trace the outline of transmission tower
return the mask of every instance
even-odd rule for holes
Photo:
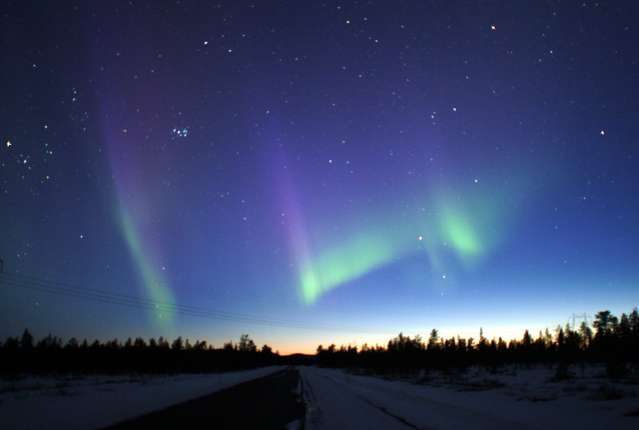
[[[590,325],[592,322],[592,317],[587,315],[585,312],[583,315],[577,315],[573,313],[572,317],[568,317],[568,324],[571,328],[574,331],[577,326],[574,324],[576,324],[576,320],[579,321],[583,320],[586,324],[587,325]],[[572,324],[570,324],[570,323],[572,319]],[[591,321],[590,324],[589,324],[589,320]]]

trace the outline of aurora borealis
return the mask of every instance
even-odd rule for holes
[[[392,333],[427,334],[434,326],[446,335],[511,336],[565,324],[570,315],[608,310],[617,315],[639,304],[638,158],[639,8],[630,2],[250,2],[128,2],[47,4],[7,1],[2,7],[2,110],[0,255],[6,272],[158,303],[142,309],[15,285],[2,286],[0,340],[29,328],[38,338],[52,332],[65,338],[183,337],[219,345],[244,333],[283,352],[313,352],[318,344],[385,343]],[[207,318],[167,310],[165,304],[222,312]]]

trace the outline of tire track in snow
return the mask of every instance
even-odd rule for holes
[[[390,416],[399,421],[403,424],[418,430],[435,430],[431,428],[420,427],[410,423],[403,418],[399,416],[393,414],[389,412],[382,406],[375,405],[374,403],[358,395],[354,394],[357,397],[379,410],[384,413]]]

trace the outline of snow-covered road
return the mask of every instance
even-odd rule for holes
[[[350,390],[352,386],[329,376],[325,373],[315,368],[302,367],[299,372],[303,382],[303,397],[307,404],[307,413],[305,429],[309,430],[320,429],[336,429],[340,428],[359,429],[406,429],[411,428],[370,403]]]
[[[627,428],[637,424],[637,418],[624,416],[616,406],[629,407],[637,399],[628,399],[614,405],[589,401],[573,396],[569,396],[548,401],[527,401],[500,390],[461,392],[445,388],[410,384],[406,382],[384,380],[379,378],[349,375],[340,370],[301,367],[300,372],[303,382],[303,395],[307,404],[306,429],[350,428],[349,429],[535,429],[561,428],[565,429],[616,428]]]

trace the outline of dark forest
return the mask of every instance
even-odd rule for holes
[[[412,338],[401,333],[382,346],[319,346],[315,357],[300,355],[282,357],[266,344],[259,349],[248,335],[243,335],[237,343],[229,341],[221,348],[214,348],[205,341],[197,341],[193,344],[179,336],[172,343],[162,337],[146,341],[139,337],[122,342],[116,339],[103,343],[97,340],[91,343],[73,338],[66,342],[50,334],[37,342],[27,328],[21,336],[10,337],[0,345],[0,372],[6,377],[24,374],[38,375],[103,373],[112,374],[154,374],[220,372],[245,369],[275,364],[305,364],[316,363],[321,366],[358,369],[375,374],[410,373],[435,370],[447,372],[463,372],[472,366],[481,366],[490,370],[496,370],[505,365],[531,367],[535,365],[556,366],[556,379],[568,378],[570,366],[605,365],[608,375],[613,378],[622,377],[639,366],[639,315],[636,308],[628,315],[624,313],[619,319],[608,311],[597,312],[592,327],[584,322],[577,328],[557,326],[552,332],[548,329],[535,335],[526,330],[521,339],[505,342],[501,338],[488,340],[480,328],[478,339],[455,337],[443,340],[434,328],[426,341],[419,334]]]
[[[570,365],[605,365],[609,376],[613,378],[623,377],[633,368],[639,367],[639,315],[636,308],[629,315],[623,314],[619,319],[608,311],[597,312],[593,324],[594,330],[584,322],[575,331],[568,325],[564,327],[558,326],[553,333],[547,329],[535,337],[527,329],[520,340],[513,339],[507,343],[500,338],[489,340],[484,337],[480,328],[478,339],[454,337],[449,339],[441,339],[434,328],[426,342],[418,335],[413,338],[400,334],[389,341],[387,347],[363,345],[360,349],[350,346],[337,348],[334,344],[326,348],[318,347],[317,354],[319,364],[328,367],[358,368],[379,374],[436,370],[447,372],[465,372],[469,367],[478,365],[494,371],[507,364],[529,367],[541,364],[549,367],[556,366],[556,379],[568,378]]]

